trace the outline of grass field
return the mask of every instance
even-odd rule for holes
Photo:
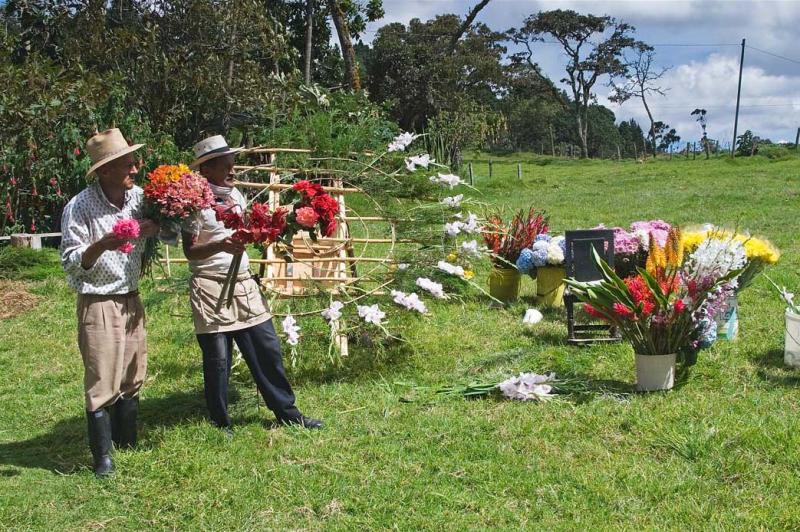
[[[488,300],[479,295],[454,305],[430,303],[433,317],[409,321],[407,335],[416,348],[376,355],[358,348],[344,364],[291,370],[300,408],[328,423],[322,432],[272,428],[272,414],[260,405],[252,385],[240,378],[231,403],[237,431],[230,441],[205,421],[200,354],[193,335],[185,288],[179,279],[145,287],[150,355],[149,376],[143,392],[139,449],[116,454],[117,474],[98,482],[89,470],[82,399],[82,368],[75,340],[74,297],[56,266],[48,276],[38,266],[27,286],[45,299],[33,310],[0,323],[0,527],[10,529],[216,529],[238,530],[395,528],[400,529],[793,529],[800,527],[800,374],[782,367],[783,306],[761,278],[741,296],[741,338],[704,351],[687,379],[669,393],[633,394],[633,352],[625,345],[574,348],[566,345],[564,319],[560,312],[546,312],[546,321],[530,331],[522,328],[521,316],[531,303],[526,299],[505,310],[488,310]],[[711,222],[741,226],[768,237],[784,251],[781,263],[769,272],[777,281],[799,285],[800,250],[797,220],[800,191],[800,160],[679,160],[638,163],[627,161],[556,161],[528,156],[494,157],[493,177],[489,179],[484,154],[473,157],[479,201],[516,208],[532,204],[549,211],[555,231],[598,225],[626,225],[637,219],[662,218],[676,223]],[[554,371],[560,376],[584,379],[596,393],[539,404],[461,399],[403,403],[401,381],[430,386],[505,376],[518,371]],[[524,161],[522,180],[516,178],[516,161]],[[322,359],[321,352],[300,355]]]

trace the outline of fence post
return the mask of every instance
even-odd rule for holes
[[[491,159],[488,161],[489,171],[489,178],[492,178],[493,174],[493,163]]]
[[[474,184],[473,170],[473,166],[471,162],[468,164],[469,176],[469,182],[472,187]]]
[[[41,238],[39,235],[22,233],[23,234],[11,234],[10,243],[12,247],[28,248],[35,249],[41,249]]]
[[[617,150],[618,160],[621,160],[621,152],[619,144],[617,144]]]
[[[696,160],[696,142],[693,142],[692,145],[692,160]]]
[[[522,174],[521,163],[517,163],[517,175],[518,179],[522,179]]]

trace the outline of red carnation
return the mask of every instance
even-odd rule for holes
[[[306,200],[310,200],[316,196],[324,194],[324,191],[322,186],[316,183],[313,183],[307,180],[303,180],[296,183],[292,186],[293,190],[300,192]]]

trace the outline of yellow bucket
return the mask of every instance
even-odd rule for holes
[[[548,266],[537,268],[536,290],[538,303],[545,306],[555,307],[559,307],[563,306],[563,296],[565,288],[564,280],[566,276],[566,272],[565,268],[558,266]]]
[[[489,292],[491,296],[504,303],[511,303],[518,299],[520,290],[521,276],[518,270],[514,268],[503,268],[493,267],[489,277]]]

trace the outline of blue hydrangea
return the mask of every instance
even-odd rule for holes
[[[546,251],[549,247],[549,241],[539,240],[534,242],[531,249],[534,251],[540,250],[544,250]]]
[[[534,266],[538,268],[538,267],[542,267],[546,265],[548,252],[547,247],[543,249],[536,249],[532,250],[532,261]]]
[[[563,253],[566,254],[566,243],[565,239],[561,238],[559,242],[559,245]]]
[[[551,238],[551,236],[547,234],[540,234],[535,237],[535,242],[543,241],[546,242],[550,242]]]
[[[522,250],[516,262],[517,269],[522,273],[530,273],[535,267],[533,261],[533,251],[527,248]]]

